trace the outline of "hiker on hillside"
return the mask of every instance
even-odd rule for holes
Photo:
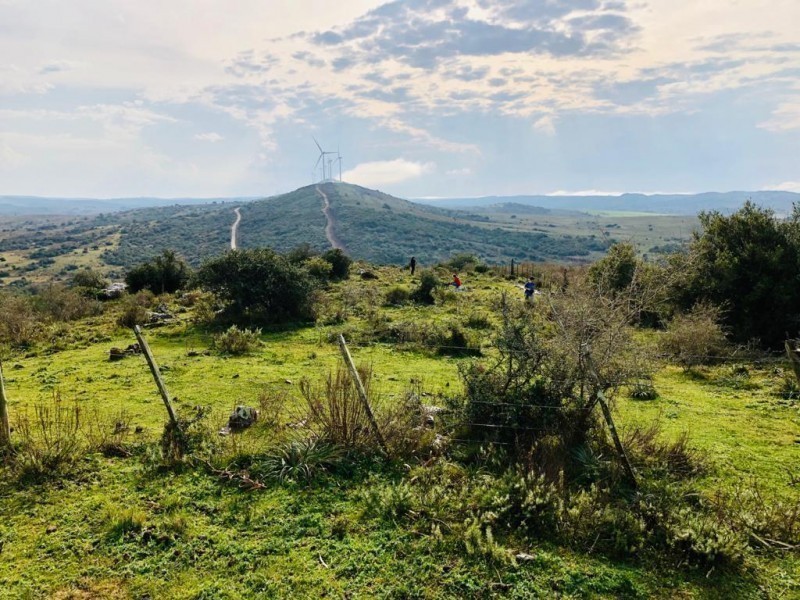
[[[535,291],[536,285],[535,287],[535,282],[533,277],[529,277],[528,281],[524,285],[524,296],[526,301],[532,301]]]
[[[453,273],[453,279],[450,284],[447,284],[454,286],[456,290],[459,290],[462,284],[461,281],[458,276],[457,273]]]
[[[410,268],[410,272],[412,276],[414,275],[416,266],[416,260],[414,256],[412,256],[409,263],[408,267]]]

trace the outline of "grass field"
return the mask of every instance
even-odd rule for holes
[[[415,466],[368,460],[308,484],[268,484],[264,490],[243,491],[201,468],[163,469],[147,457],[165,422],[165,411],[142,356],[108,362],[108,349],[135,342],[130,332],[114,324],[118,307],[110,303],[104,315],[53,329],[45,341],[4,361],[12,420],[57,396],[64,405],[76,403],[89,418],[115,419],[123,411],[144,431],[131,435],[132,457],[87,456],[71,476],[35,484],[0,482],[0,598],[495,598],[800,598],[800,556],[795,552],[753,552],[742,571],[694,569],[650,555],[621,559],[511,533],[502,538],[503,546],[524,557],[507,563],[472,555],[450,537],[417,527],[402,518],[378,519],[367,510],[371,491],[414,478]],[[384,267],[377,282],[348,281],[327,292],[334,300],[356,297],[345,324],[314,324],[261,334],[262,346],[248,357],[225,357],[212,350],[212,333],[192,323],[193,312],[171,304],[177,323],[145,331],[180,414],[188,414],[196,404],[213,407],[208,426],[218,429],[236,404],[257,405],[260,393],[285,394],[284,417],[289,423],[303,419],[300,379],[320,380],[340,363],[334,334],[369,330],[379,323],[417,323],[425,327],[478,315],[488,317],[500,293],[521,294],[517,284],[488,274],[464,276],[466,291],[443,296],[444,302],[430,307],[382,307],[382,295],[391,285],[415,285],[407,272]],[[776,394],[788,366],[779,358],[753,362],[728,362],[689,373],[668,364],[659,365],[654,382],[660,397],[647,401],[629,399],[624,391],[616,400],[616,416],[621,429],[656,422],[673,440],[686,431],[709,465],[698,483],[704,496],[756,481],[769,496],[796,497],[800,458],[800,415],[797,402],[783,400]],[[433,405],[460,392],[459,365],[475,359],[442,357],[433,350],[355,339],[350,349],[356,361],[372,365],[380,403],[398,403],[404,392],[415,385]],[[265,423],[223,442],[255,449],[272,434]],[[489,331],[477,329],[471,334],[489,355]],[[642,334],[652,343],[657,332]]]

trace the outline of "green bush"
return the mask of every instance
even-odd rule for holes
[[[219,353],[235,356],[240,356],[250,353],[260,345],[260,341],[261,329],[249,330],[251,329],[240,329],[235,325],[233,325],[224,332],[216,335],[213,337],[213,346]]]
[[[184,260],[171,250],[165,250],[162,254],[130,270],[125,277],[129,292],[133,293],[146,289],[156,294],[173,293],[186,287],[190,281],[192,276],[191,270]]]
[[[320,257],[312,257],[304,262],[303,265],[308,271],[311,276],[320,281],[325,282],[331,279],[333,270],[332,264]]]
[[[393,306],[397,306],[405,304],[411,300],[411,293],[409,289],[404,286],[397,285],[387,290],[385,297],[385,304]]]
[[[266,248],[231,251],[222,256],[206,261],[198,271],[198,280],[203,287],[216,295],[224,306],[225,316],[257,322],[279,323],[295,320],[308,320],[313,317],[314,287],[313,280],[305,269],[291,263],[284,257]]]
[[[638,400],[653,400],[658,399],[659,395],[652,381],[650,380],[639,380],[632,384],[629,391],[629,397]]]
[[[349,278],[349,273],[352,263],[352,259],[345,254],[341,249],[331,249],[322,254],[322,258],[332,265],[331,278],[335,280],[343,280]]]
[[[434,304],[435,301],[433,292],[440,284],[439,280],[432,271],[426,270],[421,273],[420,276],[418,287],[412,292],[411,297],[414,302],[421,304]]]
[[[659,341],[659,345],[662,352],[683,366],[685,370],[689,370],[699,365],[705,365],[713,363],[727,352],[728,345],[724,331],[720,324],[721,312],[719,308],[707,303],[699,303],[688,313],[681,315],[676,315],[667,326]]]
[[[74,273],[71,278],[70,283],[71,287],[81,289],[90,294],[95,294],[104,288],[108,285],[108,281],[102,273],[96,270],[89,268],[84,268]]]

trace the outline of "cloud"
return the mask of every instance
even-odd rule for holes
[[[47,63],[41,66],[37,72],[41,75],[47,75],[66,71],[71,70],[74,66],[73,62],[62,60]]]
[[[393,159],[395,160],[364,162],[343,173],[343,180],[368,187],[378,187],[384,185],[398,183],[418,178],[435,170],[435,164],[431,162],[416,162],[403,159]]]
[[[759,127],[773,132],[784,132],[786,131],[800,129],[800,96],[796,102],[785,102],[780,104],[773,112],[771,118],[758,124]]]
[[[208,132],[194,135],[193,139],[200,141],[204,141],[214,143],[224,140],[223,136],[215,132]]]
[[[784,182],[776,184],[764,186],[763,189],[773,191],[784,191],[791,192],[800,193],[800,181],[784,181]]]
[[[550,115],[546,115],[536,120],[533,124],[534,129],[549,136],[553,136],[556,134],[555,121],[554,117]]]
[[[471,11],[458,0],[397,0],[382,5],[341,29],[318,32],[309,37],[315,44],[329,49],[343,49],[349,54],[360,55],[363,61],[380,61],[393,59],[417,68],[429,69],[449,58],[461,56],[498,56],[509,53],[541,54],[557,57],[603,55],[623,51],[630,36],[637,31],[637,26],[624,14],[608,11],[599,0],[503,1],[478,1],[481,11]],[[623,7],[615,5],[615,12]]]

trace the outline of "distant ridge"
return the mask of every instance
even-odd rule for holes
[[[587,211],[620,211],[683,215],[693,215],[701,211],[716,210],[723,212],[732,212],[740,208],[745,201],[750,199],[758,205],[770,208],[781,214],[787,214],[792,211],[793,204],[800,202],[800,194],[786,191],[733,191],[729,192],[710,192],[694,194],[648,194],[628,193],[615,196],[597,195],[568,196],[560,195],[538,195],[492,196],[470,198],[414,199],[417,203],[444,208],[461,209],[467,208],[472,209],[507,203],[553,209]]]
[[[241,202],[254,199],[257,197],[225,198],[166,198],[144,197],[103,199],[83,198],[67,198],[28,196],[9,196],[0,196],[0,215],[10,216],[23,215],[87,215],[116,212],[146,208],[180,205],[189,205],[212,204],[216,202]]]

